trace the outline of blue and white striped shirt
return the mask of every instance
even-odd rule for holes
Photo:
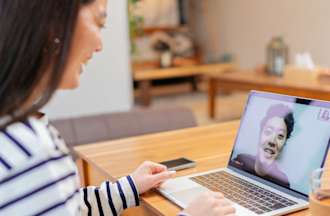
[[[0,131],[0,215],[41,215],[45,214],[50,215],[118,215],[126,208],[139,205],[139,195],[133,179],[129,176],[121,178],[117,182],[113,183],[107,181],[102,183],[99,187],[90,186],[85,188],[80,188],[77,169],[69,154],[68,150],[64,143],[59,137],[56,129],[41,121],[34,118],[31,118],[24,122],[15,123]]]

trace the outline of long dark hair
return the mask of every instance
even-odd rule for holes
[[[51,98],[61,82],[71,46],[71,42],[75,27],[80,7],[95,1],[93,0],[0,0],[0,120],[0,129],[16,121],[24,120],[30,115],[36,112],[48,102]],[[41,83],[44,87],[42,97],[31,106],[25,107]]]

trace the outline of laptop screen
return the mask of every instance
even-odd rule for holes
[[[330,103],[275,94],[258,92],[251,92],[247,103],[240,127],[229,163],[229,165],[277,184],[306,195],[309,193],[309,182],[311,173],[314,169],[322,167],[327,153],[330,135]]]

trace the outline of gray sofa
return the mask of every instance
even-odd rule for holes
[[[112,113],[89,116],[51,121],[51,122],[59,131],[69,147],[71,148],[76,145],[84,144],[129,137],[134,136],[179,129],[197,126],[193,113],[188,108],[178,107],[173,108],[151,109],[141,109],[128,112]]]

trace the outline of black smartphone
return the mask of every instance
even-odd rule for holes
[[[191,168],[196,166],[196,162],[192,160],[182,157],[180,158],[179,158],[171,160],[160,162],[160,164],[164,165],[171,171],[175,170],[175,171],[184,169]]]

